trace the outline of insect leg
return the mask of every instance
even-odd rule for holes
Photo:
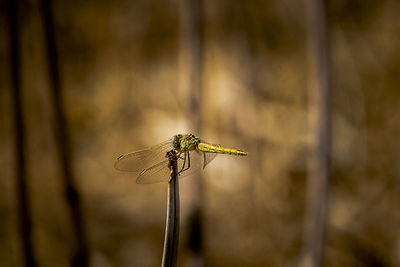
[[[185,152],[185,160],[187,157],[187,167],[181,171],[185,171],[189,169],[190,167],[190,156],[189,151],[187,152]]]
[[[183,158],[183,164],[181,170],[177,173],[179,174],[185,170],[184,167],[185,169],[186,161],[186,151]]]

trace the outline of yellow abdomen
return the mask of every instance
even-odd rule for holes
[[[228,148],[224,148],[220,146],[214,145],[213,145],[206,143],[200,142],[197,147],[197,150],[205,152],[216,153],[225,154],[240,155],[245,156],[249,154],[246,152],[235,149]]]

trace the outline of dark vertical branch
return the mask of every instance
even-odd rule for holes
[[[167,155],[169,159],[169,167],[171,171],[171,179],[168,186],[167,213],[164,246],[162,262],[162,267],[175,267],[177,264],[178,244],[179,240],[180,211],[179,187],[179,183],[177,167],[177,156],[174,150],[168,152]]]
[[[180,83],[181,90],[187,94],[188,100],[188,110],[190,118],[190,128],[198,134],[201,124],[201,106],[200,106],[202,83],[202,30],[201,26],[202,6],[202,0],[181,0],[180,5],[180,55],[181,59],[180,64],[180,71],[181,75],[180,79]]]
[[[10,62],[12,89],[15,129],[15,149],[16,185],[16,190],[18,210],[18,221],[22,244],[23,254],[25,266],[37,266],[34,254],[32,236],[32,225],[27,183],[25,149],[25,132],[24,125],[21,80],[21,57],[20,34],[20,27],[18,17],[18,9],[19,1],[10,0],[8,1],[9,13],[9,36],[10,58]]]
[[[202,17],[202,6],[203,2],[200,0],[180,0],[180,90],[185,93],[188,104],[187,109],[189,124],[189,129],[196,134],[200,134],[202,115],[201,105],[202,87],[203,60],[202,25],[201,19]],[[190,209],[188,219],[188,248],[196,259],[188,259],[191,261],[202,262],[202,209],[201,209],[203,194],[201,178],[197,176],[190,180],[190,185],[193,199]]]
[[[304,246],[304,259],[308,266],[321,266],[323,251],[325,222],[326,216],[328,185],[330,165],[331,129],[330,92],[329,78],[328,59],[327,25],[326,18],[326,9],[324,0],[308,0],[308,30],[309,80],[308,78],[311,102],[310,112],[311,120],[311,128],[315,133],[315,148],[313,151],[310,164],[308,184],[308,198],[306,220]]]
[[[54,113],[54,127],[56,142],[61,163],[62,174],[65,190],[65,195],[71,217],[76,243],[76,247],[71,264],[74,266],[89,266],[88,244],[84,227],[84,219],[82,209],[80,196],[75,185],[75,178],[72,171],[71,160],[71,145],[68,133],[65,115],[63,108],[62,91],[60,78],[59,65],[55,36],[54,25],[54,21],[52,11],[52,0],[41,0],[42,21],[45,37],[49,76],[51,91],[51,97]]]

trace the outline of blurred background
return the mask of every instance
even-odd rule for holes
[[[312,149],[316,146],[315,131],[309,122],[312,93],[307,86],[309,59],[307,1],[159,1],[155,0],[77,1],[45,1],[20,0],[14,20],[7,2],[1,0],[0,55],[0,258],[1,266],[24,266],[23,242],[28,234],[31,238],[32,260],[39,266],[87,266],[86,261],[92,266],[160,266],[165,224],[167,183],[138,185],[131,174],[118,172],[112,166],[120,154],[152,146],[180,133],[192,133],[209,142],[247,151],[248,157],[218,156],[201,174],[180,179],[181,209],[181,226],[178,266],[299,266],[304,263],[305,224],[307,211],[307,183]],[[321,266],[400,266],[400,120],[400,2],[395,0],[330,0],[326,8],[330,86],[331,148],[328,157],[332,163],[323,205],[325,209]],[[15,125],[15,73],[19,68],[20,106],[24,131],[22,139]],[[17,175],[21,162],[15,147],[23,139],[25,177]],[[56,50],[48,37],[53,30]],[[55,102],[54,90],[59,92],[60,103]],[[24,187],[27,198],[21,202]],[[75,258],[86,258],[79,265]],[[21,45],[17,50],[13,38]],[[21,214],[27,216],[21,225]]]

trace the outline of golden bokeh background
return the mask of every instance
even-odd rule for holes
[[[250,152],[247,157],[218,156],[203,172],[201,177],[181,178],[181,232],[178,258],[179,266],[192,266],[189,242],[189,214],[194,202],[198,201],[198,191],[190,179],[201,179],[201,201],[203,236],[202,256],[205,266],[299,266],[301,262],[306,200],[306,189],[309,149],[315,144],[309,126],[309,95],[307,87],[307,59],[306,10],[304,1],[222,1],[203,1],[201,44],[202,61],[200,109],[201,125],[197,133],[203,140]],[[164,233],[167,184],[137,185],[132,175],[113,169],[114,160],[122,153],[144,148],[166,140],[175,134],[192,132],[192,115],[188,111],[190,92],[182,90],[180,83],[182,72],[180,53],[180,2],[150,0],[119,1],[55,1],[53,10],[65,109],[72,146],[72,164],[82,201],[92,266],[158,266],[161,261]],[[327,5],[332,94],[332,176],[329,182],[323,266],[400,266],[400,93],[400,3],[394,0],[376,1],[331,0]],[[74,241],[62,184],[56,146],[52,129],[53,114],[50,101],[43,30],[37,1],[22,1],[20,12],[23,103],[27,142],[29,204],[32,210],[34,248],[40,266],[68,266]],[[7,12],[2,7],[0,34],[0,256],[1,266],[22,266],[15,188],[13,125],[7,20]]]

